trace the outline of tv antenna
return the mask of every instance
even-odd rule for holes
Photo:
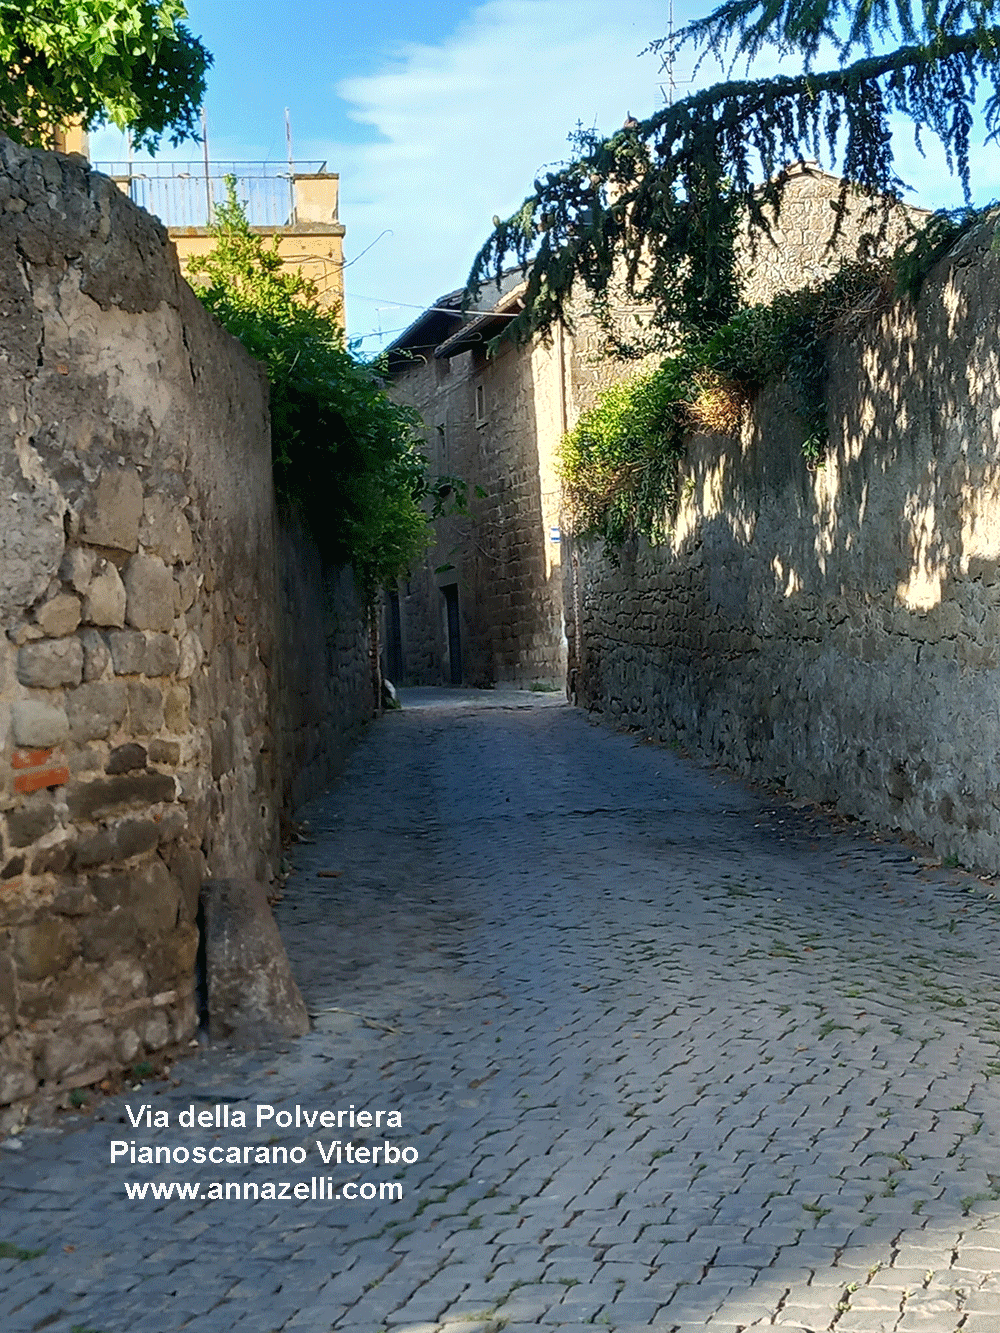
[[[667,106],[673,105],[679,84],[675,74],[676,42],[674,0],[669,0],[668,15],[668,32],[665,45],[666,53],[663,58],[661,67],[666,73],[667,77],[666,82],[659,85],[662,95]],[[686,79],[679,82],[685,85],[692,83],[693,79]]]

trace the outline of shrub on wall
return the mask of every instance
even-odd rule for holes
[[[267,369],[270,384],[273,463],[278,499],[301,514],[327,560],[352,565],[366,594],[394,581],[426,550],[429,522],[422,502],[440,491],[430,480],[417,432],[421,423],[414,411],[390,402],[371,368],[357,362],[346,348],[336,312],[320,307],[317,287],[295,270],[286,268],[276,249],[251,229],[230,180],[227,201],[216,207],[212,229],[217,244],[210,254],[190,260],[189,269],[201,300]]]
[[[801,422],[802,453],[810,467],[821,465],[828,439],[826,400],[826,344],[831,335],[859,324],[900,296],[915,296],[930,267],[990,210],[961,209],[934,214],[890,260],[846,262],[828,279],[742,309],[707,335],[679,333],[679,346],[653,371],[607,389],[561,443],[560,463],[570,527],[578,536],[603,538],[609,556],[628,538],[641,535],[654,542],[664,537],[677,496],[687,435],[694,430],[736,434],[757,391],[767,382],[783,376],[795,395]]]

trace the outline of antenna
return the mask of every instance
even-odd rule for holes
[[[294,226],[296,222],[295,176],[290,112],[286,107],[284,112],[285,124],[287,155],[289,174],[289,225]]]
[[[204,104],[201,109],[201,120],[206,206],[206,225],[210,226],[212,223],[213,203],[209,159],[209,152],[206,110]]]
[[[678,82],[675,76],[675,64],[676,42],[674,0],[669,0],[668,15],[668,32],[666,42],[666,54],[662,63],[662,67],[667,76],[666,82],[659,85],[665,102],[667,106],[672,106],[678,89]],[[680,82],[690,84],[693,80],[687,79]]]

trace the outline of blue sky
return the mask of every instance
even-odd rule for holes
[[[650,40],[665,33],[668,7],[664,0],[630,0],[624,7],[609,0],[439,0],[378,0],[259,0],[238,7],[233,0],[188,0],[189,24],[215,56],[206,102],[211,156],[228,160],[285,160],[284,108],[290,109],[296,159],[323,159],[341,175],[341,218],[346,226],[348,328],[368,352],[378,350],[377,334],[399,330],[438,296],[463,284],[475,252],[488,234],[493,214],[509,214],[529,191],[536,172],[568,154],[567,135],[578,122],[611,132],[630,111],[641,117],[663,104],[663,74],[656,56],[639,54]],[[932,153],[925,164],[908,145],[901,156],[904,176],[920,186],[915,201],[931,207],[959,202],[959,192]],[[94,160],[124,157],[123,136],[104,130],[92,138]],[[678,22],[701,9],[696,0],[677,0]],[[698,77],[700,87],[720,78],[718,67],[706,62]],[[198,157],[201,149],[194,145],[161,153],[160,157]],[[996,150],[978,150],[978,161],[995,160]],[[676,67],[679,80],[690,68],[690,59]],[[760,71],[775,72],[774,59]]]

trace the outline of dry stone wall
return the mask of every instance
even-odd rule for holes
[[[166,231],[78,158],[25,151],[0,137],[0,990],[0,1129],[40,1087],[75,1087],[191,1033],[196,1025],[195,967],[199,889],[204,877],[270,879],[279,853],[279,815],[287,788],[300,790],[281,762],[295,747],[285,738],[293,718],[306,727],[303,707],[282,689],[283,642],[300,632],[290,616],[279,617],[267,395],[264,373],[204,310],[182,279]],[[297,575],[295,551],[284,537],[283,577],[323,604],[308,557]],[[296,639],[298,655],[318,659],[316,650]],[[324,626],[309,625],[325,653]],[[306,706],[327,707],[326,695]]]
[[[685,494],[668,544],[625,551],[617,568],[593,548],[577,547],[578,578],[568,580],[565,598],[578,699],[621,723],[683,744],[755,778],[775,780],[810,798],[835,802],[843,812],[915,833],[963,862],[1000,870],[1000,359],[996,338],[1000,261],[992,225],[984,225],[933,273],[915,307],[905,303],[830,345],[830,453],[824,468],[811,472],[802,459],[795,403],[780,385],[763,394],[742,439],[692,436]]]

